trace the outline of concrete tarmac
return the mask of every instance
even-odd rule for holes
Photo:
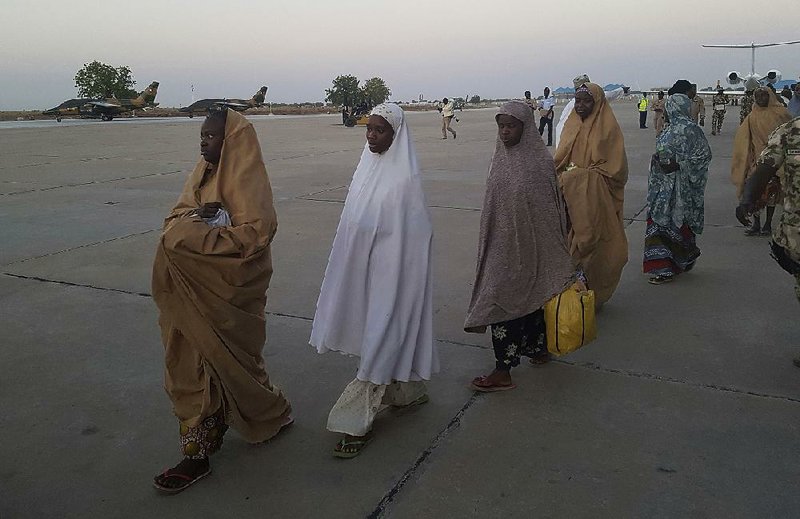
[[[355,372],[358,360],[334,354],[318,355],[307,343],[318,292],[347,187],[365,141],[363,128],[343,128],[335,117],[255,118],[275,196],[280,228],[273,247],[275,273],[268,295],[268,342],[264,351],[270,375],[292,401],[296,424],[266,445],[250,446],[231,430],[222,451],[212,459],[213,474],[179,496],[163,497],[151,488],[151,476],[179,461],[177,426],[162,384],[162,350],[150,288],[150,269],[160,226],[198,157],[200,119],[141,123],[132,120],[0,129],[4,152],[0,157],[0,326],[4,337],[0,353],[0,515],[1,519],[116,517],[444,518],[455,517],[686,517],[709,518],[797,517],[800,513],[798,442],[800,435],[800,372],[790,361],[797,354],[798,308],[791,279],[769,258],[767,238],[746,238],[733,216],[735,197],[728,176],[738,110],[730,109],[721,136],[708,136],[714,152],[706,198],[706,231],[697,239],[703,253],[696,268],[670,285],[650,286],[641,272],[647,176],[655,131],[638,129],[638,113],[631,102],[613,105],[625,133],[630,170],[625,209],[630,259],[617,293],[598,316],[599,339],[578,352],[539,368],[524,363],[513,372],[518,390],[481,396],[468,389],[470,379],[493,369],[489,336],[465,334],[462,328],[473,280],[480,213],[488,165],[495,142],[494,110],[459,112],[458,139],[442,141],[438,113],[409,113],[434,223],[435,329],[443,370],[429,385],[431,403],[405,412],[381,414],[375,426],[376,438],[357,459],[340,461],[330,455],[338,436],[324,430],[329,410]]]

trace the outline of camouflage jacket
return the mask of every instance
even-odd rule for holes
[[[753,93],[745,93],[742,97],[740,104],[740,123],[744,121],[744,120],[751,111],[754,102],[754,98]]]
[[[757,162],[776,168],[783,168],[778,173],[784,194],[783,211],[779,224],[774,233],[774,239],[777,244],[785,248],[791,257],[796,261],[800,261],[800,117],[797,117],[778,127],[770,136],[766,147],[761,154]]]
[[[717,94],[713,96],[712,101],[713,108],[715,111],[717,106],[723,106],[723,109],[718,111],[725,111],[724,106],[729,103],[729,99],[727,95],[723,94]]]

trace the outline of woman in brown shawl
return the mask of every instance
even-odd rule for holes
[[[155,477],[154,486],[167,493],[179,492],[210,473],[208,456],[221,447],[223,436],[230,424],[249,442],[256,443],[270,439],[291,422],[291,407],[279,389],[270,383],[261,353],[265,340],[265,295],[272,272],[270,248],[277,226],[270,184],[254,128],[244,117],[232,110],[211,113],[202,125],[200,146],[202,158],[188,178],[176,205],[166,219],[153,266],[153,296],[160,311],[160,324],[165,352],[165,386],[180,424],[180,442],[184,459],[176,466]]]
[[[589,289],[594,290],[597,304],[601,304],[610,299],[619,281],[622,270],[628,259],[628,246],[623,224],[624,188],[629,174],[622,132],[601,87],[591,82],[576,88],[575,108],[566,121],[562,137],[554,158],[557,174],[566,204],[569,223],[568,243],[570,252],[577,266],[585,273]]]
[[[745,183],[754,170],[756,161],[762,151],[766,146],[769,135],[779,126],[789,121],[791,117],[787,109],[782,105],[773,91],[766,87],[759,87],[754,92],[754,104],[751,111],[737,130],[734,141],[734,146],[731,164],[731,180],[737,187],[737,199],[741,199]],[[761,229],[759,211],[754,214],[751,227],[744,232],[749,236],[762,235],[766,236],[771,234],[771,224],[776,204],[780,202],[781,194],[780,182],[777,175],[771,180],[761,201],[755,206],[759,209],[766,205],[766,218],[765,225]]]
[[[570,285],[575,280],[575,270],[566,245],[566,225],[562,199],[558,188],[552,159],[534,125],[533,113],[523,101],[512,101],[503,106],[496,117],[498,136],[490,168],[481,220],[476,278],[465,326],[467,332],[482,333],[490,326],[496,361],[495,369],[490,375],[474,378],[471,388],[483,392],[489,392],[514,389],[509,369],[519,364],[520,355],[536,358],[547,357],[543,305]]]

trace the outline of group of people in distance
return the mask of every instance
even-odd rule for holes
[[[220,448],[227,428],[232,426],[250,443],[265,442],[293,423],[291,404],[268,377],[261,353],[265,340],[265,302],[272,271],[270,245],[278,227],[270,184],[254,128],[239,112],[213,111],[202,124],[200,140],[201,157],[164,224],[153,268],[153,289],[165,351],[165,387],[178,420],[182,461],[154,478],[154,487],[168,494],[179,493],[210,473],[209,456]],[[629,256],[623,221],[624,189],[629,172],[622,132],[602,88],[579,75],[573,105],[566,117],[554,157],[550,155],[535,125],[533,109],[523,101],[509,101],[496,113],[496,145],[491,158],[480,225],[475,281],[463,328],[469,333],[491,332],[495,369],[472,380],[471,388],[485,393],[515,389],[510,373],[524,355],[534,364],[548,361],[543,304],[573,286],[593,289],[599,306],[612,297]],[[425,384],[440,368],[433,332],[432,227],[411,130],[401,107],[387,102],[371,110],[366,130],[366,142],[348,191],[322,283],[309,342],[320,353],[335,351],[359,357],[358,371],[329,412],[327,429],[341,435],[331,452],[338,458],[355,458],[373,439],[372,424],[384,408],[417,406],[428,401]],[[649,204],[644,268],[658,284],[692,268],[699,254],[695,241],[703,226],[703,192],[711,157],[707,141],[691,118],[687,83],[678,81],[664,104],[666,125],[658,138],[650,167]],[[757,201],[762,176],[783,164],[774,152],[744,189],[743,201]],[[785,239],[800,261],[799,224]],[[800,144],[800,124],[792,137]]]

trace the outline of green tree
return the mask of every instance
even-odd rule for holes
[[[325,101],[329,102],[335,105],[342,106],[348,109],[358,105],[363,99],[363,93],[358,84],[359,82],[358,78],[352,75],[340,75],[333,80],[331,89],[326,89],[326,96]]]
[[[367,80],[362,88],[362,93],[364,100],[366,100],[370,107],[376,106],[386,101],[391,95],[391,91],[387,86],[384,80],[379,77],[374,77]]]
[[[472,104],[479,104],[481,101],[481,99],[479,95],[474,95],[470,98],[469,103]]]
[[[130,68],[126,66],[114,67],[98,61],[94,61],[83,66],[76,74],[74,80],[80,97],[109,97],[126,98],[135,97],[137,93],[133,88],[135,82],[132,77]]]

